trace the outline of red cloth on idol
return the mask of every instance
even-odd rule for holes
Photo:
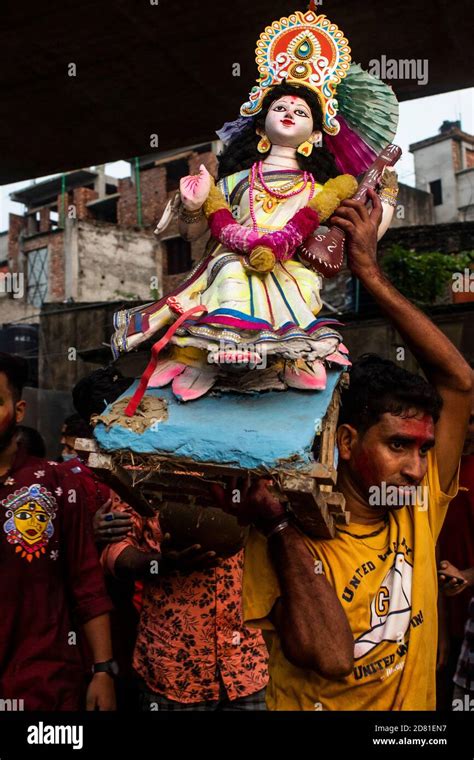
[[[78,480],[55,463],[29,456],[20,448],[10,471],[0,482],[0,514],[2,522],[0,545],[0,604],[1,614],[0,637],[0,698],[5,699],[22,699],[24,710],[74,710],[80,708],[84,681],[79,647],[70,633],[76,630],[76,622],[84,623],[111,610],[92,534],[90,518]]]

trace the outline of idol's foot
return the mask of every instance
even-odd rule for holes
[[[216,381],[219,370],[213,365],[198,368],[189,366],[180,374],[174,378],[172,385],[172,389],[175,396],[181,401],[189,401],[197,399],[206,394],[212,387]]]
[[[184,371],[187,365],[171,359],[162,359],[157,362],[156,367],[148,383],[148,388],[159,388],[167,385]]]
[[[290,387],[305,390],[324,390],[326,387],[327,378],[324,364],[318,360],[312,362],[308,362],[302,359],[286,363],[283,378],[285,383]]]
[[[347,348],[341,343],[337,350],[331,354],[325,357],[325,361],[335,364],[342,367],[349,367],[353,365],[349,358]]]

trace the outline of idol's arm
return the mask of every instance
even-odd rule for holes
[[[397,205],[398,191],[398,180],[396,170],[392,167],[386,167],[383,173],[381,181],[381,187],[379,195],[382,203],[382,218],[378,229],[377,240],[381,239],[390,226]]]
[[[194,218],[182,207],[181,207],[178,213],[178,230],[181,237],[188,242],[195,240],[202,236],[208,229],[207,219],[202,212]]]
[[[349,675],[353,668],[353,637],[346,616],[333,588],[305,545],[303,536],[290,524],[286,529],[272,535],[268,540],[270,553],[278,578],[282,594],[272,610],[271,619],[279,635],[284,654],[290,662],[300,668],[312,670],[327,679],[336,680]]]
[[[210,175],[205,166],[201,163],[198,175],[191,175],[184,177],[180,180],[180,189],[181,205],[178,212],[178,226],[180,235],[186,240],[189,241],[199,238],[208,229],[207,220],[203,210],[203,205],[209,194],[212,180]]]
[[[437,390],[444,402],[435,432],[438,467],[441,490],[447,491],[458,468],[470,414],[473,385],[472,370],[459,352],[451,342],[422,311],[417,308],[396,289],[385,276],[377,262],[376,249],[377,232],[382,212],[380,200],[376,193],[369,191],[373,206],[370,215],[364,204],[352,200],[344,201],[331,219],[331,223],[336,224],[346,232],[348,248],[348,260],[352,273],[357,276],[385,314],[392,325],[398,332],[422,368],[428,380]]]

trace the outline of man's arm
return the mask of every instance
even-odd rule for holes
[[[326,679],[339,679],[351,674],[353,667],[353,636],[343,609],[332,587],[323,572],[317,572],[318,567],[304,543],[303,536],[291,524],[286,529],[273,535],[269,540],[269,550],[278,578],[282,595],[273,608],[271,619],[279,635],[285,658],[298,667],[315,671]]]
[[[267,537],[270,557],[276,572],[281,595],[273,606],[269,617],[277,632],[286,658],[297,667],[313,670],[328,679],[339,679],[349,674],[353,667],[353,638],[346,616],[333,588],[314,560],[301,533],[288,522],[286,511],[277,498],[271,494],[267,487],[268,481],[261,479],[251,486],[248,482],[240,487],[240,501],[237,506],[231,499],[237,482],[233,481],[227,491],[217,484],[212,485],[211,490],[218,506],[227,512],[235,514],[243,524],[252,523]]]
[[[80,481],[67,475],[57,482],[62,490],[62,518],[61,550],[64,560],[64,581],[72,602],[75,615],[82,628],[91,649],[94,664],[112,659],[112,651],[109,616],[112,605],[106,591],[104,579],[93,538],[89,511],[84,498],[84,491]],[[94,675],[87,689],[86,702],[87,710],[115,710],[115,693],[113,681],[110,675],[103,673]]]
[[[427,316],[397,291],[380,269],[376,256],[377,232],[381,217],[381,203],[376,193],[368,191],[374,208],[370,214],[365,205],[356,201],[348,200],[343,202],[330,221],[345,231],[347,236],[349,265],[353,274],[358,277],[410,349],[422,368],[428,380],[437,390],[444,402],[440,418],[436,426],[436,449],[441,490],[446,492],[457,470],[463,447],[470,412],[473,385],[472,372],[468,364],[451,342],[434,324]]]
[[[215,551],[203,552],[201,546],[196,544],[179,551],[169,548],[170,538],[162,542],[160,552],[147,552],[141,551],[129,545],[121,552],[115,561],[114,572],[117,578],[128,578],[152,581],[161,575],[177,570],[183,572],[201,570],[214,565],[217,561]]]
[[[439,563],[438,570],[438,578],[441,591],[447,596],[454,596],[462,592],[469,587],[474,587],[474,567],[464,569],[460,570],[447,560],[444,560]]]
[[[112,650],[109,614],[103,614],[89,620],[83,624],[83,630],[93,658],[94,663],[106,662],[112,659]],[[86,710],[91,711],[96,710],[107,711],[116,710],[115,692],[113,678],[105,671],[94,675],[88,687],[86,697]]]

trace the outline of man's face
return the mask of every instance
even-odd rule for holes
[[[23,420],[25,409],[25,402],[20,400],[15,402],[11,389],[6,376],[3,372],[0,372],[0,452],[9,446],[15,433],[17,425]]]
[[[427,453],[434,445],[434,422],[431,416],[420,411],[412,410],[401,416],[384,413],[378,422],[370,427],[365,433],[359,434],[351,427],[352,437],[350,446],[340,446],[340,456],[346,461],[352,480],[363,497],[368,500],[374,486],[382,489],[383,485],[396,487],[401,506],[405,502],[403,488],[418,486],[427,472]]]
[[[61,432],[61,438],[60,442],[62,447],[61,454],[65,460],[77,457],[78,455],[74,448],[75,442],[75,437],[73,437],[66,435],[66,425],[63,425]]]

